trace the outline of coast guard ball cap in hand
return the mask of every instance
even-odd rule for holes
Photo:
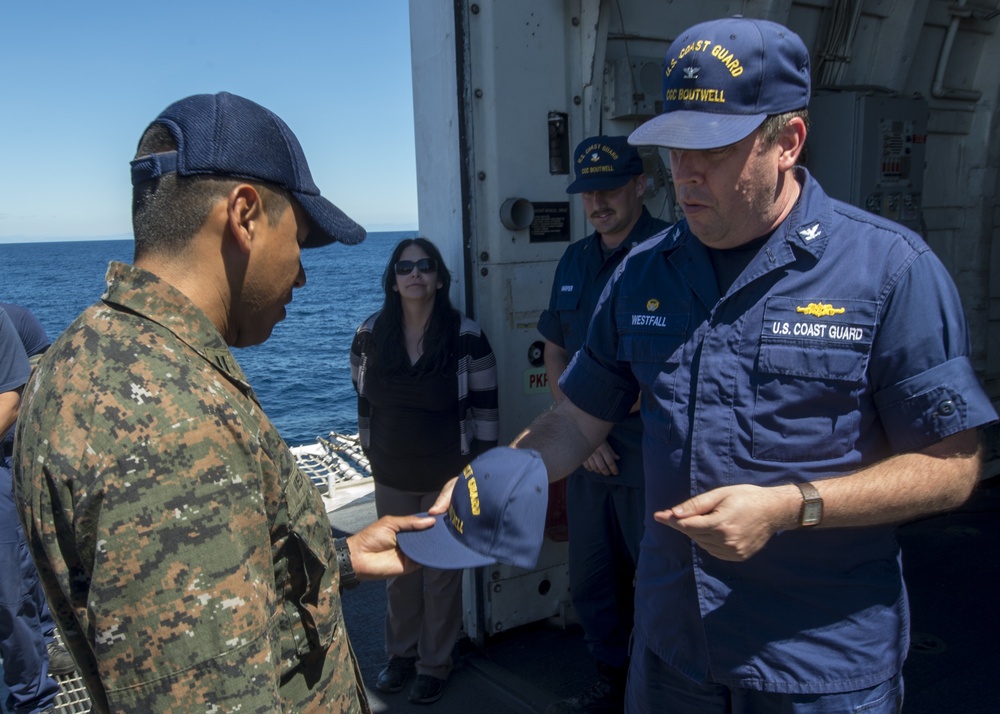
[[[565,191],[570,194],[606,190],[613,190],[623,186],[636,176],[644,172],[642,161],[638,151],[628,143],[627,138],[623,136],[595,136],[585,140],[578,145],[574,154],[576,178]]]
[[[454,488],[448,512],[437,516],[437,524],[426,530],[401,532],[396,536],[400,549],[416,563],[440,569],[461,569],[501,563],[528,569],[535,566],[542,545],[548,497],[547,471],[538,452],[497,446],[476,458],[460,474]]]
[[[210,175],[260,181],[286,189],[301,205],[311,219],[312,228],[303,247],[317,247],[336,241],[348,244],[360,243],[366,236],[366,231],[331,202],[322,197],[312,178],[305,156],[295,135],[277,115],[256,103],[236,95],[223,92],[214,95],[206,94],[191,96],[171,104],[150,125],[161,124],[169,130],[177,144],[177,150],[140,157],[131,162],[133,186],[174,171],[182,176]]]
[[[768,116],[807,108],[810,95],[810,64],[808,51],[799,36],[784,26],[770,21],[737,17],[698,24],[683,32],[672,44],[665,57],[663,71],[663,112],[642,125],[629,136],[629,143],[695,150],[720,148],[737,142],[751,134]]]

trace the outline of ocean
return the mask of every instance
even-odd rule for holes
[[[302,260],[307,280],[305,287],[294,292],[294,301],[288,306],[286,319],[277,325],[268,341],[257,346],[232,350],[269,416],[289,445],[309,443],[331,431],[357,432],[356,400],[350,377],[349,350],[357,326],[382,305],[380,282],[384,267],[399,239],[416,236],[416,232],[372,232],[360,246],[345,246],[337,243],[321,248],[303,251]],[[104,278],[109,261],[132,262],[132,240],[97,240],[93,241],[0,244],[0,301],[23,305],[33,311],[53,340],[88,306],[98,300],[104,289]]]

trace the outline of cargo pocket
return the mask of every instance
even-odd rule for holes
[[[289,533],[283,549],[287,563],[286,578],[283,589],[285,595],[283,605],[291,639],[288,644],[300,656],[316,648],[328,647],[335,637],[339,618],[338,595],[331,569],[332,555],[332,534],[320,499],[311,482],[296,468],[290,477],[286,489],[286,499],[289,517]]]
[[[754,458],[783,462],[826,460],[843,456],[854,447],[860,420],[859,407],[867,362],[869,345],[863,343],[840,345],[831,343],[767,341],[761,343],[756,373],[757,379],[752,440]]]

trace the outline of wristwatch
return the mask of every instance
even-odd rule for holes
[[[359,581],[354,570],[346,537],[335,539],[334,545],[338,563],[341,589],[353,589],[359,585]]]
[[[800,520],[799,525],[803,527],[817,526],[821,521],[823,516],[823,501],[817,489],[810,482],[796,484],[802,495],[803,501],[800,513]]]

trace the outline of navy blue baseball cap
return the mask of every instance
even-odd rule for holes
[[[548,497],[547,472],[538,451],[498,447],[481,454],[467,465],[455,484],[448,512],[437,516],[437,522],[429,529],[397,533],[399,548],[416,563],[440,569],[460,569],[490,565],[498,562],[527,569],[536,564],[543,540]]]
[[[653,145],[682,149],[712,149],[730,145],[746,137],[761,125],[767,116],[807,108],[811,90],[809,53],[800,37],[786,27],[770,21],[735,17],[698,24],[683,32],[671,45],[664,59],[663,112],[633,131],[628,140],[632,145]]]
[[[253,101],[225,92],[205,94],[191,96],[171,104],[150,125],[160,124],[168,129],[177,143],[177,150],[140,157],[131,162],[133,186],[175,171],[181,176],[211,175],[261,181],[287,190],[311,218],[312,227],[303,247],[317,247],[336,241],[348,244],[360,243],[366,236],[366,231],[330,201],[322,197],[311,176],[305,156],[295,135],[277,115]]]
[[[587,138],[577,146],[574,154],[576,179],[567,187],[566,192],[570,194],[603,190],[613,190],[623,186],[636,176],[645,172],[639,152],[629,144],[626,136],[601,136]]]

